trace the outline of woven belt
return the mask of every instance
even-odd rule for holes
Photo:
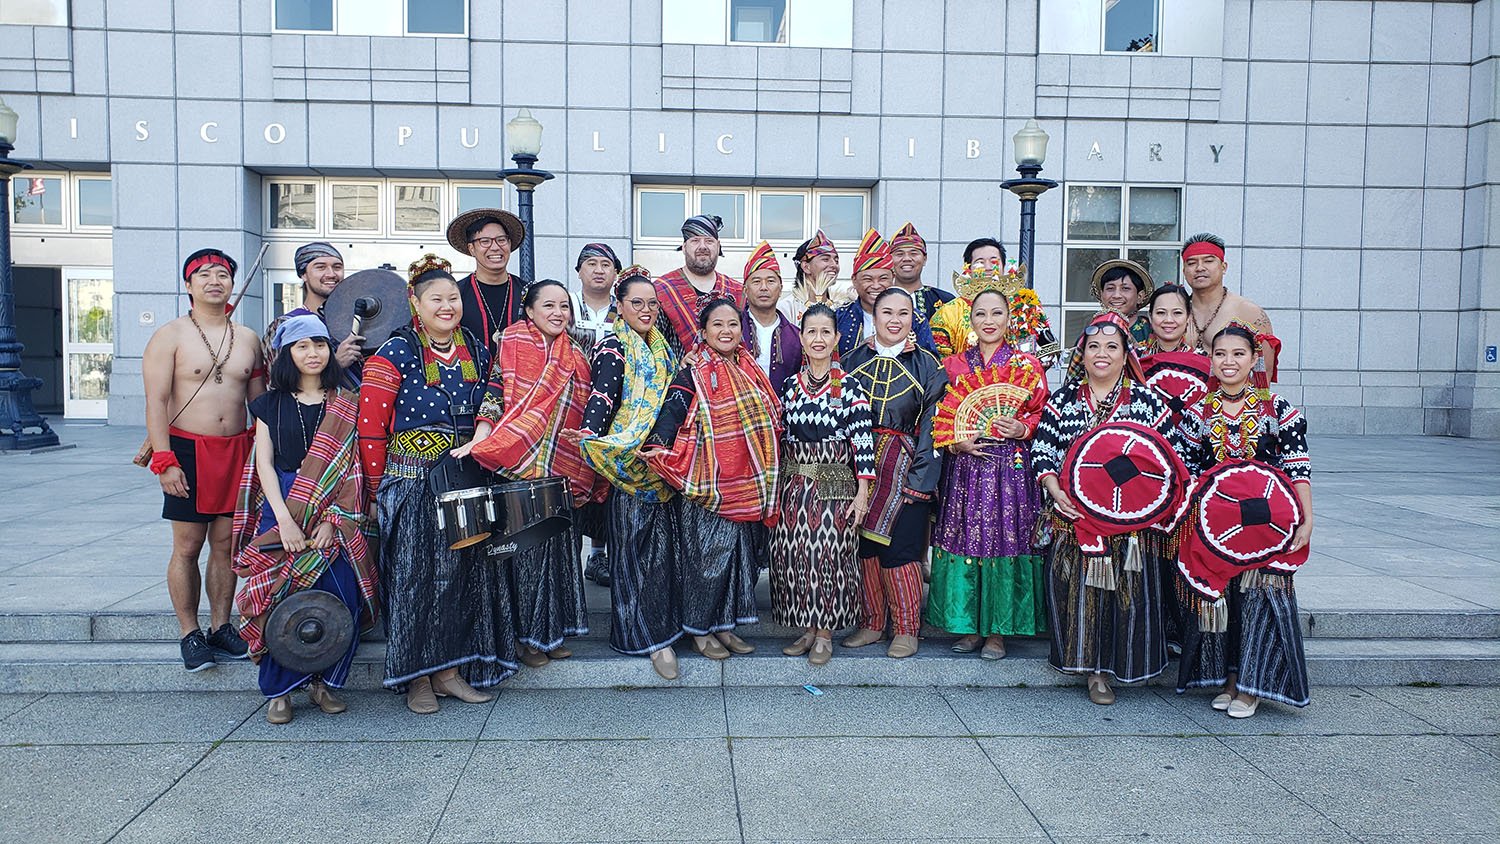
[[[783,471],[790,475],[805,477],[813,481],[820,498],[834,500],[853,500],[857,490],[857,483],[852,470],[848,465],[837,463],[789,463],[782,466]]]
[[[454,445],[454,438],[450,432],[425,429],[394,432],[388,441],[385,475],[406,478],[425,478],[431,466],[443,457]]]

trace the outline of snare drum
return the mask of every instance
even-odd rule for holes
[[[455,550],[467,547],[484,541],[490,537],[494,526],[498,522],[495,501],[488,486],[439,492],[436,500],[438,528],[443,531],[450,549]]]
[[[499,534],[487,552],[488,556],[504,558],[534,547],[568,530],[572,523],[572,506],[568,480],[561,476],[529,481],[516,481],[495,485],[489,488],[493,500],[498,502],[502,518],[495,523]]]

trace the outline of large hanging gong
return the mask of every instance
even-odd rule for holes
[[[297,592],[280,601],[267,618],[264,637],[270,656],[287,669],[298,673],[317,674],[337,664],[348,651],[356,636],[354,618],[345,604],[333,593],[310,589]]]

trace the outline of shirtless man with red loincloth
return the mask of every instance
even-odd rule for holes
[[[144,352],[142,364],[148,433],[153,452],[149,468],[158,475],[164,495],[163,518],[172,522],[173,549],[168,568],[168,590],[181,629],[183,666],[190,672],[214,667],[216,655],[236,659],[247,658],[247,648],[229,621],[237,580],[230,567],[230,535],[240,476],[251,450],[253,429],[247,430],[247,402],[263,392],[263,353],[259,338],[251,328],[231,322],[228,312],[237,267],[232,258],[217,249],[204,249],[190,255],[184,264],[183,277],[192,305],[188,315],[166,323],[154,333]],[[211,623],[207,636],[199,627],[199,597],[204,584],[197,563],[206,538],[211,547],[205,575]]]
[[[1258,335],[1266,335],[1270,342],[1262,342],[1268,379],[1274,383],[1281,342],[1274,335],[1270,319],[1263,308],[1247,298],[1227,290],[1224,280],[1228,265],[1225,259],[1225,242],[1217,236],[1209,233],[1199,233],[1188,238],[1182,251],[1183,277],[1192,290],[1189,319],[1184,340],[1206,353],[1215,335],[1233,321],[1249,326]]]

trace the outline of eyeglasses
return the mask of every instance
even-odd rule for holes
[[[638,311],[647,310],[654,312],[660,310],[661,306],[659,301],[655,299],[647,300],[636,298],[624,300],[631,308]]]
[[[495,246],[503,245],[508,246],[510,243],[508,237],[502,235],[493,237],[479,237],[468,242],[471,244],[476,244],[482,249],[489,249]]]
[[[1112,334],[1122,334],[1120,329],[1116,324],[1105,322],[1107,323],[1099,323],[1086,326],[1083,332],[1084,336],[1093,336],[1103,334],[1107,335]]]

